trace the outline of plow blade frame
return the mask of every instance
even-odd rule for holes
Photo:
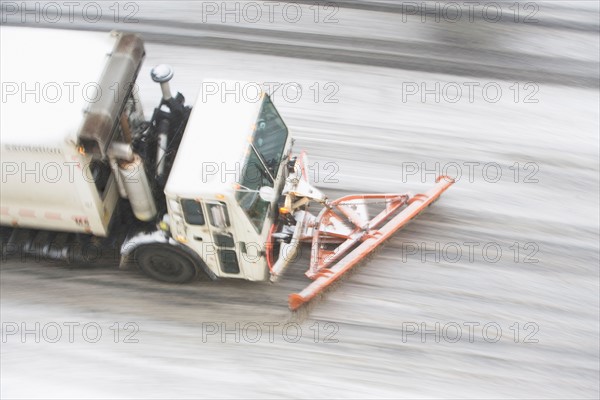
[[[318,259],[315,255],[318,250],[319,243],[318,239],[319,233],[314,232],[311,266],[307,275],[315,280],[299,293],[290,294],[288,300],[290,309],[295,310],[322,292],[345,273],[361,261],[376,248],[418,215],[433,202],[438,199],[440,195],[454,183],[453,179],[445,176],[437,177],[437,184],[424,194],[418,194],[411,196],[404,203],[408,206],[382,226],[377,228],[376,226],[385,220],[385,210],[371,221],[371,226],[366,227],[367,229],[361,232],[354,231],[354,235],[360,235],[360,239],[356,240],[356,236],[348,238],[340,247],[340,251],[331,259],[322,264],[319,270]],[[344,256],[342,254],[359,241],[363,241],[357,247]],[[341,257],[332,267],[323,268],[334,262]],[[365,198],[378,195],[364,195]],[[334,205],[342,199],[331,203]],[[407,195],[397,195],[398,197]]]

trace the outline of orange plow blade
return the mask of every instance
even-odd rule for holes
[[[362,260],[376,248],[423,211],[455,182],[452,178],[441,176],[434,187],[424,194],[417,194],[413,196],[406,194],[359,195],[347,196],[328,203],[317,217],[312,229],[311,263],[306,275],[314,281],[301,292],[289,294],[289,308],[294,311],[315,297]],[[369,203],[375,203],[383,206],[381,211],[370,220],[367,207]],[[332,243],[338,246],[331,250]]]

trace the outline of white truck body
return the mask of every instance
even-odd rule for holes
[[[2,172],[2,189],[0,193],[0,224],[10,226],[72,232],[82,232],[102,236],[108,235],[108,227],[118,199],[118,192],[114,176],[110,176],[101,191],[96,187],[91,167],[92,156],[84,152],[77,142],[88,112],[97,104],[121,99],[118,92],[109,93],[101,88],[102,77],[106,74],[108,62],[121,37],[116,34],[89,32],[77,32],[49,29],[2,27],[0,50],[2,93],[0,128],[0,137]]]

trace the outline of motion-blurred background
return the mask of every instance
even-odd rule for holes
[[[150,68],[163,62],[175,66],[172,88],[184,94],[191,105],[210,79],[234,79],[282,86],[273,98],[296,140],[295,150],[307,150],[315,183],[334,198],[345,193],[418,191],[432,185],[435,174],[447,173],[460,179],[435,206],[388,242],[386,246],[308,310],[293,315],[287,310],[286,295],[305,286],[306,250],[279,284],[225,281],[177,286],[158,284],[137,273],[100,265],[79,269],[32,261],[6,260],[1,267],[1,398],[421,398],[599,398],[599,290],[598,257],[599,149],[599,6],[597,1],[398,2],[392,1],[347,0],[330,2],[270,2],[256,1],[2,2],[1,24],[84,30],[137,32],[145,38],[147,55],[138,83],[147,116],[160,100],[160,87],[149,79]],[[8,322],[35,330],[35,323],[62,325],[64,337],[56,343],[30,336],[4,334]],[[103,337],[93,344],[81,331],[85,323],[100,327]],[[66,336],[71,322],[73,338]]]

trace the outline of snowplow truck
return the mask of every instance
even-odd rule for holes
[[[172,68],[163,64],[152,69],[151,77],[161,87],[162,97],[148,119],[145,115],[135,83],[145,56],[144,42],[138,35],[126,33],[71,32],[57,29],[2,27],[1,44],[2,106],[0,123],[2,176],[0,214],[3,259],[27,255],[76,263],[103,248],[117,249],[119,265],[137,265],[142,272],[155,279],[170,283],[184,283],[202,277],[211,280],[226,278],[277,282],[303,245],[310,245],[309,285],[288,299],[292,311],[314,298],[437,199],[454,181],[442,175],[428,192],[414,195],[407,193],[359,194],[331,200],[308,180],[306,153],[294,154],[292,135],[267,92],[262,91],[258,99],[200,95],[192,108],[186,104],[182,94],[171,94]],[[231,81],[218,81],[219,85],[236,85]]]

